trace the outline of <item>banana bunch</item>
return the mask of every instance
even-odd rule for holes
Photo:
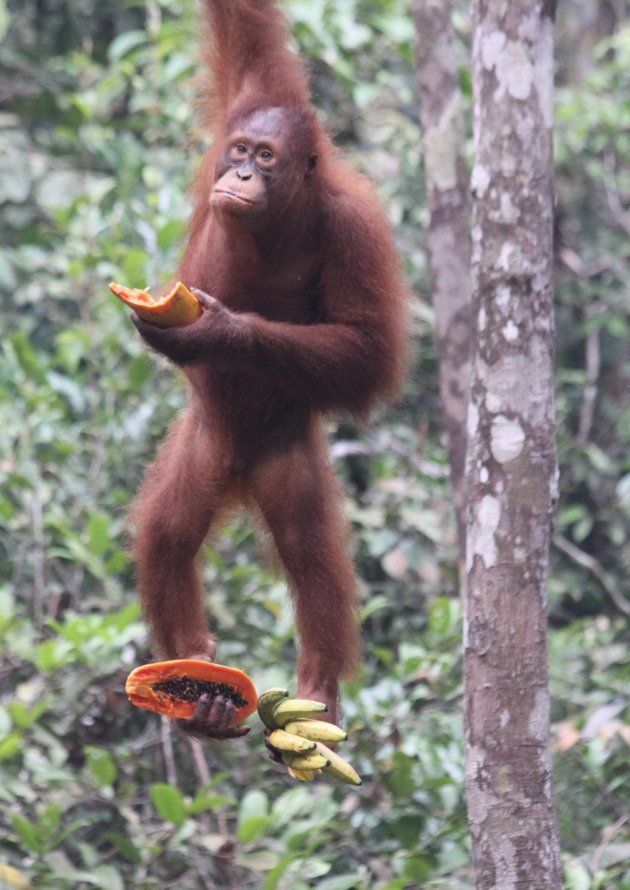
[[[325,744],[341,742],[347,739],[347,732],[331,723],[316,718],[328,709],[326,705],[318,701],[303,699],[290,699],[288,690],[281,688],[271,688],[258,697],[258,715],[269,730],[268,743],[278,751],[291,776],[299,781],[311,781],[322,771],[348,784],[361,785],[361,779],[350,763],[339,756]]]

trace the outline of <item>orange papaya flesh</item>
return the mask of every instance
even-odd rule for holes
[[[144,665],[131,672],[126,681],[126,692],[130,701],[136,706],[174,718],[186,719],[191,717],[201,695],[207,694],[212,698],[222,696],[233,702],[235,709],[231,723],[239,723],[257,709],[257,694],[252,680],[242,671],[222,665],[194,659],[181,659]]]
[[[128,288],[113,282],[109,284],[110,291],[134,310],[143,319],[160,327],[180,326],[190,324],[196,320],[202,313],[202,307],[196,296],[181,282],[177,282],[173,288],[164,296],[156,298],[147,290]]]

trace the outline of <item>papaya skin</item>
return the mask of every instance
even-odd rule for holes
[[[164,327],[184,326],[192,323],[198,319],[202,313],[203,309],[199,300],[182,282],[177,282],[173,288],[164,296],[155,298],[148,290],[129,288],[113,282],[109,284],[110,291],[138,314],[142,319],[159,327]]]
[[[194,714],[201,698],[211,702],[221,697],[231,704],[231,723],[239,723],[255,711],[257,706],[257,695],[253,682],[245,673],[237,669],[205,661],[193,659],[180,659],[170,661],[153,663],[141,666],[131,672],[126,681],[126,693],[133,705],[173,718],[190,719]]]

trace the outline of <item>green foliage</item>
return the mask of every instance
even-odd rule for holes
[[[434,710],[435,695],[458,693],[458,605],[432,594],[440,577],[451,591],[453,541],[440,445],[432,442],[425,461],[438,480],[418,474],[408,461],[415,436],[406,418],[418,410],[412,392],[395,425],[363,442],[374,457],[339,457],[339,469],[357,482],[350,504],[358,557],[367,580],[363,619],[375,645],[364,676],[348,690],[348,719],[354,740],[348,752],[376,794],[348,790],[324,780],[302,788],[267,760],[260,725],[242,743],[205,749],[213,780],[194,769],[189,745],[153,716],[130,708],[123,693],[125,673],[148,654],[126,551],[125,513],[146,461],[184,397],[176,376],[140,348],[123,309],[105,290],[110,278],[141,286],[168,278],[178,257],[189,207],[185,191],[201,144],[190,144],[190,74],[197,62],[193,4],[105,4],[99,8],[108,38],[95,45],[85,41],[90,1],[55,10],[42,33],[34,3],[10,17],[10,48],[0,50],[0,70],[30,67],[47,50],[46,80],[34,102],[19,95],[3,129],[0,174],[6,237],[0,250],[0,284],[8,333],[0,351],[1,546],[6,568],[0,575],[0,625],[10,685],[0,716],[0,793],[7,816],[0,819],[0,858],[26,872],[33,882],[58,886],[197,887],[201,875],[216,886],[306,887],[314,883],[331,890],[412,878],[423,868],[448,874],[468,861],[461,792],[461,735],[454,713]],[[413,244],[423,186],[415,174],[421,157],[415,124],[399,100],[413,103],[409,23],[401,4],[295,5],[296,35],[318,65],[319,98],[334,126],[350,113],[353,127],[337,126],[360,166],[389,169],[381,181],[404,243]],[[260,689],[281,682],[293,687],[294,628],[284,586],[261,563],[251,526],[237,519],[205,551],[209,603],[222,638],[222,659],[250,671]],[[418,322],[428,358],[417,366],[436,397],[428,308]],[[435,601],[428,624],[411,584]],[[430,653],[433,639],[446,649],[438,659]],[[405,184],[396,180],[401,165],[409,174]],[[359,851],[374,848],[374,864]],[[350,427],[334,437],[358,436]],[[422,816],[410,795],[413,782]],[[360,494],[369,476],[371,495]],[[364,48],[379,47],[371,61]],[[402,200],[409,187],[417,200]]]
[[[204,141],[191,129],[192,73],[198,65],[196,5],[191,0],[0,2],[0,81],[8,98],[0,115],[0,293],[4,336],[0,348],[0,880],[9,864],[38,887],[232,887],[406,890],[412,887],[462,889],[472,886],[463,800],[461,607],[456,595],[455,541],[439,410],[423,231],[426,222],[408,4],[398,0],[288,0],[296,39],[315,70],[315,100],[352,159],[376,180],[393,219],[410,282],[420,296],[413,307],[414,352],[404,402],[365,434],[344,423],[332,432],[334,461],[345,488],[361,585],[366,654],[362,675],[345,688],[345,717],[351,736],[343,748],[365,780],[358,791],[323,779],[299,786],[266,758],[260,724],[239,743],[204,747],[205,768],[185,740],[154,716],[131,708],[124,694],[124,676],[148,654],[127,553],[126,514],[140,475],[185,395],[177,376],[140,347],[122,306],[107,293],[107,280],[156,285],[170,276],[180,251],[189,209],[186,187]],[[557,532],[592,561],[586,564],[557,549],[551,579],[554,625],[551,672],[557,735],[557,786],[568,888],[629,887],[628,825],[622,819],[628,778],[627,631],[607,591],[623,589],[630,562],[630,431],[626,220],[628,133],[628,31],[620,28],[595,50],[587,80],[567,80],[560,92],[558,145],[560,230],[558,393],[562,496]],[[237,518],[205,549],[208,602],[222,639],[221,659],[249,671],[259,688],[294,684],[295,634],[284,586],[262,562],[251,525]],[[600,343],[593,419],[580,437],[588,377],[584,353]],[[462,41],[469,32],[464,8],[454,11]],[[462,53],[461,93],[470,98],[470,79]]]
[[[628,271],[630,261],[628,203],[630,187],[627,159],[630,142],[630,105],[628,101],[630,48],[630,28],[625,24],[593,47],[591,56],[582,63],[587,72],[582,83],[561,87],[559,94],[556,149],[560,174],[558,180],[558,340],[560,364],[558,375],[559,440],[563,501],[558,523],[559,533],[592,557],[593,572],[585,573],[563,557],[565,571],[557,575],[552,590],[558,611],[609,609],[610,603],[606,593],[606,579],[621,590],[630,565],[630,506],[627,495],[630,470],[630,351],[628,347],[630,326],[630,293]]]

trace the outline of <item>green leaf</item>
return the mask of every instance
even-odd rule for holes
[[[302,880],[310,882],[329,873],[331,869],[331,863],[313,854],[313,849],[309,850],[303,851],[300,859],[291,866],[289,872],[298,876]]]
[[[41,380],[42,378],[42,365],[35,350],[33,348],[25,331],[17,331],[11,338],[11,342],[14,348],[16,356],[22,368],[28,376]]]
[[[247,821],[255,817],[267,816],[269,811],[269,800],[267,794],[260,790],[254,789],[246,793],[242,799],[239,808],[239,823]]]
[[[128,251],[125,258],[123,266],[124,281],[126,286],[133,287],[143,288],[150,284],[147,280],[148,256],[146,252],[137,248]]]
[[[176,788],[168,784],[162,783],[151,784],[151,796],[156,810],[159,816],[166,821],[172,822],[174,825],[179,826],[183,823],[186,817],[186,806],[181,792]]]
[[[9,712],[15,724],[22,729],[27,729],[44,713],[49,706],[49,702],[45,700],[36,702],[30,709],[23,702],[15,701],[9,704]]]
[[[62,813],[62,808],[60,804],[56,803],[52,803],[45,808],[39,819],[39,828],[42,835],[46,840],[51,837],[58,828],[60,824]]]
[[[405,849],[412,850],[417,846],[419,838],[421,837],[424,826],[424,820],[416,816],[408,815],[404,815],[399,818],[389,823],[389,831]]]
[[[110,530],[110,523],[108,518],[101,514],[93,514],[88,521],[87,531],[88,530],[89,545],[92,552],[98,555],[102,555],[111,545]]]
[[[117,36],[110,44],[108,50],[108,55],[110,62],[115,63],[120,61],[126,55],[135,49],[147,42],[147,36],[146,32],[139,30],[134,30],[123,33]]]
[[[96,886],[102,888],[102,890],[125,890],[125,885],[121,874],[119,870],[110,865],[102,865],[91,871],[91,882]]]
[[[59,333],[55,340],[56,350],[56,359],[69,374],[75,374],[81,361],[88,359],[91,344],[89,335],[85,330],[73,328],[65,330]]]
[[[70,663],[73,659],[73,647],[67,640],[53,639],[42,643],[37,647],[35,655],[35,662],[39,670],[45,673],[51,673],[60,667]]]
[[[195,814],[210,810],[214,810],[234,803],[234,799],[225,795],[213,795],[206,792],[200,792],[195,797],[192,802],[188,805],[187,810],[188,814]]]
[[[152,361],[147,353],[141,353],[133,359],[128,369],[127,380],[134,391],[138,391],[149,378],[153,367]]]
[[[266,830],[274,821],[272,817],[268,816],[256,816],[239,823],[237,834],[238,840],[243,843],[247,843],[264,834]]]
[[[325,878],[321,881],[317,881],[317,890],[354,890],[361,886],[361,875],[356,871],[355,873],[341,874],[329,878]]]
[[[282,825],[292,821],[297,815],[308,815],[312,806],[312,789],[308,786],[300,784],[281,794],[273,803],[272,809],[272,813],[277,822]]]
[[[291,864],[302,856],[301,852],[291,853],[280,860],[275,867],[270,870],[262,886],[262,890],[275,890],[279,886],[279,882],[287,869]]]
[[[142,856],[140,850],[126,837],[116,832],[111,831],[105,833],[105,838],[129,861],[136,865],[142,863]]]
[[[185,226],[180,220],[171,220],[164,225],[158,230],[157,237],[157,242],[160,250],[165,251],[175,244],[179,243],[185,234]]]
[[[398,751],[393,754],[393,769],[386,777],[386,781],[394,795],[399,798],[404,799],[408,797],[410,788],[413,788],[413,764],[411,759],[402,752]]]
[[[38,835],[37,829],[35,825],[25,817],[20,814],[13,814],[12,821],[15,831],[26,846],[34,852],[39,853],[43,852],[44,847],[42,842]]]
[[[445,597],[437,597],[431,604],[429,610],[429,626],[432,632],[439,636],[445,636],[454,630],[460,614],[459,601]]]
[[[273,851],[259,848],[251,851],[241,851],[237,854],[236,863],[242,867],[257,872],[268,872],[276,865],[278,858],[277,854]]]
[[[3,739],[0,743],[0,760],[4,760],[12,757],[22,748],[23,735],[17,732],[12,732]]]
[[[4,498],[0,498],[0,519],[6,521],[12,518],[15,514],[15,509],[12,503],[8,499]]]
[[[586,516],[574,525],[571,533],[574,540],[579,543],[585,540],[590,534],[593,528],[594,520],[592,516]]]
[[[586,515],[586,511],[584,505],[571,505],[560,511],[558,516],[557,523],[560,526],[566,526],[571,525],[581,519]]]
[[[593,443],[589,443],[585,448],[585,452],[592,466],[599,472],[603,474],[609,474],[614,472],[614,465],[610,458],[603,450]]]
[[[472,73],[470,68],[466,67],[460,67],[458,71],[460,89],[463,95],[468,99],[472,97]]]
[[[391,529],[383,528],[373,531],[368,531],[364,533],[363,538],[369,549],[371,555],[375,557],[379,557],[383,555],[395,545],[399,539],[399,534]]]
[[[101,748],[93,747],[85,748],[87,763],[88,767],[98,784],[102,786],[111,786],[117,778],[117,767],[110,753]]]
[[[589,873],[585,866],[577,860],[565,862],[564,869],[565,886],[566,890],[590,890],[593,886]]]
[[[105,561],[105,570],[107,575],[116,576],[129,565],[130,559],[128,553],[121,549],[115,549]]]
[[[376,595],[371,598],[361,610],[360,616],[362,622],[364,622],[373,615],[379,611],[390,608],[391,604],[390,600],[387,596],[381,595]]]
[[[404,873],[407,878],[419,884],[423,883],[431,877],[433,864],[432,857],[427,854],[416,854],[407,859],[405,864]]]

